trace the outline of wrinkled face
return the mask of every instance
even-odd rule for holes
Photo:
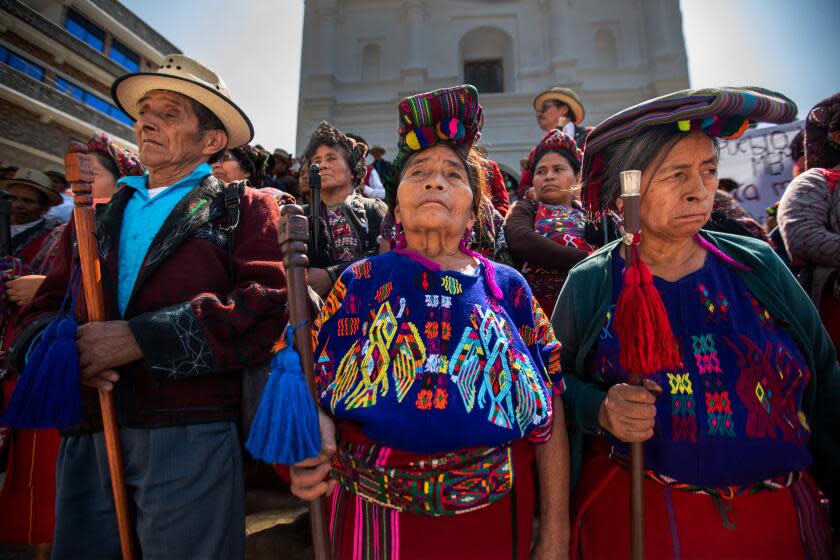
[[[642,229],[659,237],[676,241],[682,241],[694,235],[709,219],[712,211],[714,196],[718,186],[717,157],[712,140],[701,132],[692,132],[671,147],[658,166],[661,154],[642,172],[641,185],[640,220]]]
[[[92,191],[92,195],[94,199],[110,199],[117,190],[116,182],[117,178],[101,163],[98,157],[90,157],[92,163],[94,180],[91,185]]]
[[[11,223],[15,225],[28,223],[36,220],[42,217],[50,208],[49,204],[42,201],[40,194],[35,188],[19,184],[9,186],[7,190],[11,198]]]
[[[352,174],[343,148],[337,146],[333,147],[325,145],[321,145],[315,150],[311,163],[320,165],[321,184],[322,190],[326,191],[347,188],[352,188]]]
[[[219,150],[224,144],[219,147],[208,147],[208,136],[212,132],[217,133],[221,131],[200,132],[198,119],[188,98],[180,94],[164,90],[152,90],[144,95],[138,102],[138,118],[134,125],[140,160],[152,172],[165,167],[200,160],[205,154],[209,156]]]
[[[214,176],[226,183],[234,181],[244,180],[250,178],[250,174],[242,168],[239,162],[230,152],[226,152],[219,160],[213,163],[212,167]]]
[[[561,118],[566,116],[568,112],[568,107],[556,101],[550,100],[544,102],[541,108],[536,115],[538,126],[545,131],[548,132],[556,128]]]
[[[577,182],[575,173],[571,165],[565,157],[556,152],[548,152],[539,159],[534,172],[533,183],[537,200],[543,203],[556,205],[561,204],[569,206],[574,197],[574,188]]]
[[[407,163],[398,187],[396,206],[394,211],[396,222],[402,224],[405,231],[434,230],[460,238],[466,229],[471,227],[475,218],[473,208],[473,194],[466,168],[458,156],[450,147],[443,145],[435,145],[416,154]]]

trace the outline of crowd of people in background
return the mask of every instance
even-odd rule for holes
[[[267,361],[286,321],[285,278],[276,232],[282,207],[295,203],[320,220],[310,226],[308,282],[320,307],[315,357],[324,451],[286,471],[293,493],[308,500],[330,492],[330,533],[336,557],[567,557],[624,557],[626,515],[628,442],[647,441],[645,499],[650,505],[648,551],[656,557],[745,557],[826,558],[839,529],[840,507],[824,508],[825,500],[840,500],[840,365],[840,92],[807,111],[804,129],[789,146],[795,177],[762,221],[739,207],[737,182],[717,176],[717,138],[733,138],[757,122],[792,122],[798,110],[783,94],[747,88],[683,91],[631,107],[599,124],[587,122],[584,100],[572,89],[551,86],[532,102],[542,135],[522,160],[518,184],[512,184],[479,144],[485,115],[470,85],[409,96],[400,104],[397,154],[323,121],[300,154],[250,144],[254,129],[215,73],[183,55],[173,55],[155,83],[138,73],[123,77],[114,85],[115,102],[136,120],[137,154],[98,131],[81,148],[91,156],[108,321],[79,328],[83,385],[117,392],[137,545],[149,557],[239,557],[243,548],[242,457],[238,419],[241,369]],[[71,430],[0,428],[5,477],[0,496],[0,542],[35,544],[40,557],[64,558],[119,554],[96,406],[85,401],[83,426]],[[3,164],[0,186],[11,198],[11,253],[2,257],[0,298],[3,402],[9,402],[42,318],[56,312],[70,285],[74,264],[73,197],[62,171]],[[643,386],[629,386],[616,307],[628,282],[626,260],[635,242],[623,232],[620,170],[642,171],[642,259],[649,265],[647,284],[660,294],[669,327],[671,361]],[[311,211],[310,167],[318,164],[321,208]],[[450,496],[396,487],[413,477]],[[239,190],[235,204],[218,202],[233,184]]]

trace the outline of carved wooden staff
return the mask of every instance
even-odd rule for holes
[[[65,157],[66,178],[71,185],[75,207],[73,211],[82,273],[82,281],[85,297],[88,321],[106,321],[102,291],[100,266],[95,235],[95,217],[91,184],[93,180],[93,168],[90,156],[86,154],[85,146],[72,143]],[[133,543],[118,428],[116,420],[113,392],[99,389],[99,397],[104,433],[123,560],[134,560]]]
[[[300,357],[302,367],[310,393],[317,408],[318,402],[314,379],[314,360],[312,342],[311,306],[305,276],[308,260],[306,253],[306,245],[309,235],[308,222],[302,208],[296,205],[287,205],[282,208],[279,229],[279,240],[283,253],[283,261],[285,269],[289,320],[289,324],[294,325],[305,323],[294,331],[294,340],[295,348]],[[329,548],[325,523],[325,501],[323,497],[309,502],[312,541],[316,560],[329,560]]]
[[[644,469],[643,446],[641,442],[630,443],[630,467],[631,489],[630,510],[631,556],[633,560],[643,560],[645,556],[644,541],[644,515],[643,492]],[[622,192],[624,223],[624,235],[626,266],[632,267],[637,256],[633,246],[637,242],[633,239],[640,234],[640,202],[641,170],[623,171],[620,175]],[[630,383],[634,385],[642,385],[642,372],[630,371]]]

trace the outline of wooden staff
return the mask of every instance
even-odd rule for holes
[[[314,379],[314,360],[312,342],[311,302],[309,298],[305,276],[308,260],[306,253],[306,245],[309,235],[308,222],[302,208],[296,205],[287,205],[282,208],[279,229],[279,241],[281,245],[286,276],[287,297],[290,325],[305,323],[294,331],[294,342],[311,395],[317,408],[318,402]],[[312,541],[316,560],[329,560],[329,547],[325,523],[325,499],[321,497],[309,503]]]
[[[11,196],[6,191],[0,191],[0,256],[12,256],[11,239]]]
[[[633,560],[643,560],[645,556],[644,541],[644,515],[643,492],[644,469],[643,446],[641,442],[630,443],[630,477],[631,481],[630,518],[631,544],[631,556]],[[633,247],[634,237],[640,233],[640,200],[641,170],[622,171],[620,175],[622,190],[624,225],[625,258],[627,267],[632,266],[637,256]],[[642,385],[642,377],[640,372],[632,371],[630,381],[634,385]]]
[[[95,235],[95,217],[91,184],[94,178],[92,162],[85,146],[72,143],[65,157],[66,178],[71,185],[75,207],[73,211],[82,273],[82,280],[85,297],[88,321],[106,321],[102,291],[100,266]],[[100,389],[99,396],[104,433],[122,554],[123,560],[133,560],[134,554],[127,496],[113,393]]]

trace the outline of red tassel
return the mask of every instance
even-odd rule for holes
[[[624,283],[616,304],[615,319],[615,329],[620,345],[620,362],[622,367],[633,376],[647,376],[661,370],[678,367],[681,361],[676,340],[671,327],[666,310],[659,294],[653,283],[653,276],[646,264],[636,256],[624,272]]]

